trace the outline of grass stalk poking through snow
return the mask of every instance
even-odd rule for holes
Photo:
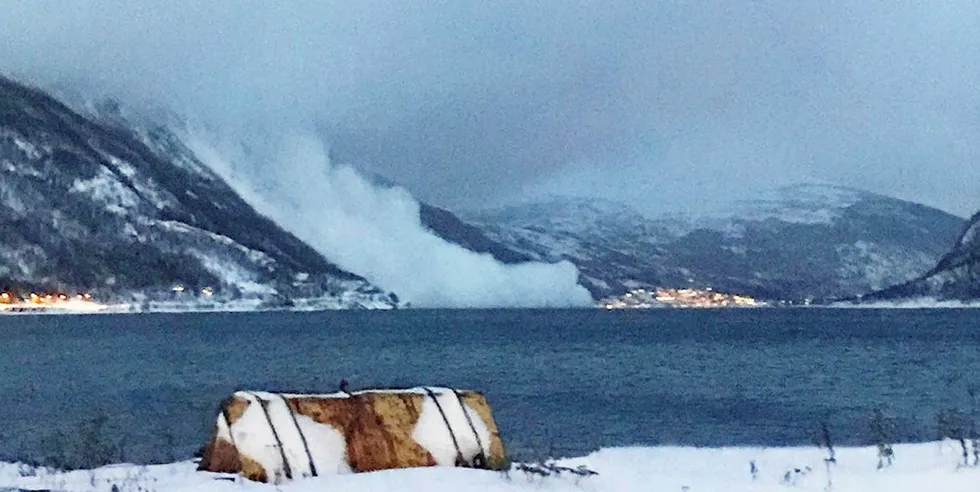
[[[878,453],[878,458],[877,469],[881,469],[892,465],[894,457],[893,444],[895,424],[883,414],[885,413],[879,408],[875,408],[869,425],[872,443],[877,447]]]

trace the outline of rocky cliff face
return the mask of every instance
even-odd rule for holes
[[[83,116],[40,91],[0,77],[0,288],[90,291],[110,297],[136,292],[144,296],[170,296],[171,287],[183,287],[186,292],[210,291],[216,299],[250,297],[276,303],[295,296],[325,298],[337,307],[391,307],[397,300],[356,275],[339,269],[310,247],[257,213],[164,128],[130,129],[116,121]]]
[[[596,297],[616,295],[634,287],[707,287],[769,299],[837,298],[865,293],[911,279],[930,269],[943,254],[961,229],[964,220],[932,208],[868,192],[836,186],[807,184],[777,189],[700,216],[667,215],[650,218],[623,204],[599,200],[559,199],[474,215],[471,219],[486,230],[492,239],[539,260],[570,259],[581,270],[584,283]]]

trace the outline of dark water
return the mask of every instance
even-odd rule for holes
[[[114,438],[124,439],[127,460],[150,461],[189,457],[207,438],[218,402],[237,388],[289,391],[334,391],[340,378],[349,379],[352,388],[429,384],[481,389],[488,395],[509,450],[518,454],[580,454],[598,447],[635,444],[741,445],[811,444],[821,421],[827,420],[836,442],[857,444],[869,441],[869,418],[876,407],[895,419],[899,440],[924,440],[936,437],[936,414],[947,407],[970,411],[969,388],[980,383],[980,334],[976,310],[881,310],[763,309],[759,310],[664,310],[607,312],[596,310],[437,311],[0,317],[0,459],[38,459],[49,452],[54,432],[77,433],[81,423],[103,415]]]

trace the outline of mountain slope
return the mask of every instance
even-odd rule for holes
[[[489,238],[483,230],[463,220],[451,211],[424,202],[419,200],[419,219],[424,227],[440,238],[474,252],[489,254],[499,261],[506,264],[512,264],[532,261],[531,257],[526,254],[515,251]],[[358,171],[376,187],[390,188],[401,185],[386,177],[375,173]]]
[[[471,217],[491,238],[532,257],[545,260],[568,259],[581,269],[583,281],[596,296],[617,295],[630,288],[641,286],[708,287],[771,299],[825,298],[860,294],[913,278],[932,267],[961,229],[962,219],[928,207],[859,190],[829,185],[797,185],[774,190],[701,216],[668,215],[650,219],[627,206],[613,202],[567,198],[476,214]]]
[[[951,250],[929,271],[917,278],[862,297],[865,301],[882,300],[896,300],[923,297],[928,297],[943,300],[974,301],[980,299],[980,211],[971,217]]]
[[[134,291],[158,295],[176,285],[196,290],[209,287],[220,297],[252,296],[273,299],[302,294],[336,299],[338,306],[392,306],[396,301],[357,276],[336,267],[311,248],[258,213],[196,159],[172,134],[159,127],[140,134],[124,126],[80,115],[41,91],[0,77],[0,282],[8,288],[25,289],[94,290],[109,296]]]
[[[443,239],[458,245],[473,252],[489,254],[502,263],[511,264],[532,261],[529,255],[515,251],[491,239],[479,228],[462,220],[450,211],[420,202],[420,218],[424,227]]]

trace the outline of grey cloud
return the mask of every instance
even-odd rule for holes
[[[980,2],[961,0],[939,4],[912,1],[712,2],[660,1],[346,2],[156,1],[26,2],[0,0],[0,68],[46,83],[82,83],[137,99],[161,100],[221,124],[247,122],[275,127],[313,120],[339,159],[394,178],[424,198],[456,208],[474,208],[551,191],[625,198],[659,211],[683,198],[706,199],[781,182],[816,179],[860,186],[935,205],[965,215],[980,207],[980,107]]]

